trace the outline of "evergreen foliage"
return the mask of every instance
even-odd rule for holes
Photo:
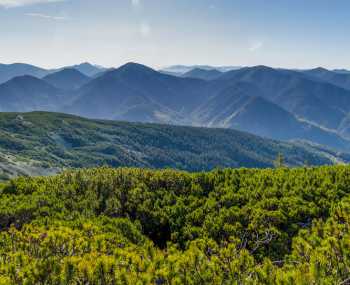
[[[99,168],[64,172],[56,177],[18,178],[0,186],[0,284],[345,284],[349,281],[350,259],[350,166],[333,166],[329,167],[288,169],[283,167],[275,169],[229,169],[198,173],[190,173],[171,170],[153,170],[130,168]]]

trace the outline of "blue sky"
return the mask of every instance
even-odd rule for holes
[[[276,67],[307,68],[322,66],[329,68],[350,68],[350,16],[350,0],[180,0],[0,0],[0,63],[25,62],[45,67],[63,66],[86,61],[110,67],[115,67],[129,61],[135,61],[155,67],[160,67],[175,64],[250,65],[263,64]]]

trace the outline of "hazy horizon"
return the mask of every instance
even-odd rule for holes
[[[51,66],[48,67],[33,63],[29,62],[0,62],[0,64],[10,65],[15,64],[28,64],[37,67],[49,70],[59,70],[63,68],[73,67],[78,65],[85,64],[89,64],[95,66],[99,68],[112,69],[116,69],[120,67],[129,63],[132,63],[144,65],[156,70],[165,70],[172,67],[192,67],[197,68],[206,67],[210,67],[214,69],[226,68],[246,68],[260,66],[265,66],[277,69],[302,70],[309,70],[318,68],[322,68],[330,70],[343,70],[350,71],[349,69],[343,67],[333,68],[329,68],[322,66],[315,66],[307,68],[303,68],[293,67],[288,68],[281,66],[272,66],[263,64],[251,65],[233,65],[235,64],[229,65],[225,64],[221,65],[213,65],[202,63],[204,64],[185,64],[177,63],[168,65],[160,66],[153,66],[142,63],[143,62],[129,61],[125,62],[117,66],[107,66],[96,63],[89,61],[83,62],[78,62],[67,65],[63,65]]]

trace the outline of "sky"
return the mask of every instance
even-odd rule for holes
[[[197,64],[246,66],[261,65],[290,68],[312,68],[320,66],[328,68],[350,68],[350,16],[350,0],[184,0],[0,0],[0,63],[24,62],[48,68],[88,62],[108,67],[116,67],[131,61],[158,68],[176,64],[193,65]]]

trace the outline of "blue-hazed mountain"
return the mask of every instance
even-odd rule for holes
[[[46,69],[32,65],[23,63],[15,63],[13,64],[0,64],[0,84],[12,79],[12,78],[27,75],[33,76],[38,78],[42,78],[52,73],[58,72],[68,68],[72,69],[72,68],[80,72],[89,77],[92,77],[101,72],[107,70],[106,68],[88,63],[84,63],[72,66],[55,69]]]
[[[51,70],[51,72],[55,72],[60,71],[66,69],[74,69],[89,77],[93,77],[97,75],[99,73],[103,72],[107,70],[107,68],[98,65],[94,65],[90,63],[87,62],[79,64],[70,66],[69,66],[54,70]]]
[[[26,75],[24,76],[16,77],[0,85],[0,112],[14,112],[18,111],[25,112],[37,110],[46,110],[51,111],[56,110],[63,102],[67,100],[67,94],[42,80],[35,77]]]
[[[192,120],[197,125],[202,125],[214,127],[232,128],[242,130],[265,137],[271,137],[282,140],[301,139],[312,141],[340,149],[347,149],[349,142],[334,132],[325,130],[319,127],[299,119],[294,115],[278,105],[264,98],[259,88],[252,84],[247,82],[238,82],[201,104],[192,114]]]
[[[71,68],[67,68],[60,71],[53,73],[50,74],[44,77],[43,80],[55,87],[64,90],[74,90],[78,89],[89,81],[91,78],[85,75],[79,71],[75,69]]]
[[[296,139],[303,139],[344,150],[349,150],[350,124],[350,91],[304,72],[270,68],[263,66],[244,68],[223,73],[218,79],[207,80],[172,76],[154,70],[146,66],[134,63],[129,63],[119,68],[106,71],[84,84],[86,78],[79,75],[82,80],[80,88],[74,90],[77,72],[68,72],[64,70],[46,77],[42,80],[34,78],[23,89],[21,81],[15,80],[0,85],[0,90],[13,90],[0,93],[1,110],[8,111],[48,110],[70,113],[92,118],[189,125],[234,128],[251,132],[262,136],[285,140]],[[43,86],[50,91],[41,92]],[[63,74],[64,81],[57,80]],[[49,79],[56,78],[57,82]]]
[[[189,71],[182,75],[182,77],[190,78],[194,78],[206,80],[212,80],[217,79],[224,73],[220,71],[215,69],[204,69],[196,68],[194,69]]]
[[[302,73],[289,70],[279,70],[264,66],[256,66],[258,67],[245,68],[235,71],[228,72],[219,78],[218,86],[240,81],[252,83],[261,90],[261,96],[266,99],[282,107],[300,118],[330,129],[336,130],[348,113],[350,109],[350,91],[318,79],[314,80]]]
[[[219,79],[210,81],[190,78],[181,78],[163,74],[140,64],[129,63],[117,69],[110,71],[91,81],[77,92],[77,98],[71,106],[64,107],[63,111],[94,118],[114,119],[147,122],[158,122],[176,124],[184,124],[202,126],[234,128],[251,132],[255,134],[278,139],[305,139],[318,143],[341,149],[348,149],[349,142],[343,138],[334,130],[329,130],[324,127],[336,129],[346,116],[350,98],[345,90],[324,82],[310,80],[303,75],[297,72],[278,70],[266,67],[245,68],[237,71],[231,71],[222,75]],[[335,95],[332,101],[326,96],[328,91]]]
[[[102,76],[107,73],[112,71],[116,69],[117,68],[107,68],[109,69],[105,69],[93,75],[94,76],[90,77],[95,79]]]
[[[325,81],[337,86],[350,90],[350,73],[345,70],[341,71],[331,71],[327,69],[319,67],[314,69],[302,71],[306,74],[319,79],[323,81]]]
[[[119,68],[108,72],[91,81],[80,89],[77,96],[77,100],[67,109],[72,113],[95,118],[123,119],[123,114],[128,114],[126,118],[130,120],[130,114],[136,114],[142,112],[141,116],[149,118],[153,121],[170,121],[177,123],[189,114],[208,94],[207,83],[202,80],[187,78],[181,78],[163,74],[143,65],[133,63],[129,63]],[[174,122],[171,118],[175,118]]]
[[[50,73],[50,71],[45,69],[28,64],[20,63],[15,63],[13,64],[0,64],[0,84],[12,79],[12,78],[21,76],[28,75],[40,78]]]
[[[350,70],[344,69],[335,69],[331,71],[333,71],[333,72],[345,74],[350,74]]]

